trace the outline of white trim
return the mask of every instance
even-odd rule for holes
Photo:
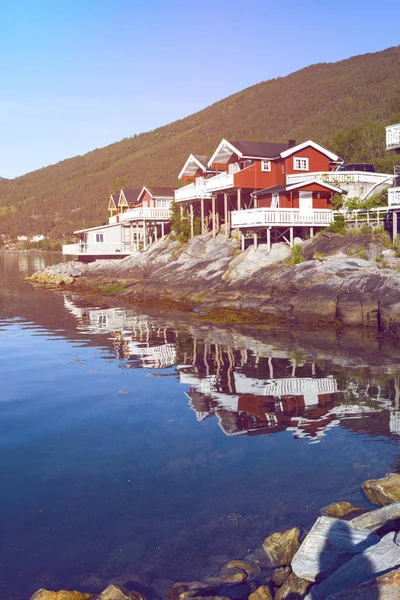
[[[199,160],[192,154],[191,154],[184,164],[184,166],[180,172],[177,179],[181,179],[187,167],[190,162],[195,162],[203,172],[206,172],[207,170],[205,166],[201,164]]]
[[[122,195],[125,201],[127,207],[128,206],[129,206],[128,202],[124,193],[123,189],[122,188],[119,196],[119,206],[121,206],[121,197]]]
[[[286,186],[286,191],[290,191],[297,188],[307,186],[305,185],[316,184],[328,188],[339,193],[344,193],[343,189],[325,182],[320,181],[312,178],[310,178],[310,179],[303,182],[298,183],[290,185],[291,186]]]
[[[211,167],[214,162],[214,160],[217,155],[223,146],[226,146],[241,159],[243,157],[242,153],[229,142],[225,139],[223,139],[218,146],[216,150],[213,154],[208,163],[208,166]]]
[[[154,201],[154,197],[150,192],[146,186],[143,186],[143,187],[138,197],[138,203],[140,202],[142,195],[144,192],[145,191],[147,192],[151,199],[152,198]]]
[[[267,160],[263,159],[261,161],[261,171],[264,172],[271,172],[272,168],[272,165],[271,160]],[[267,168],[263,168],[265,164]]]
[[[113,227],[118,227],[122,226],[120,222],[116,223],[114,223],[103,225],[85,229],[79,230],[74,231],[73,234],[76,234],[88,232],[100,229],[103,229]]]
[[[293,159],[293,170],[296,171],[309,171],[309,159],[308,157],[298,156],[294,156]]]
[[[328,157],[333,161],[338,161],[339,157],[333,153],[311,140],[307,141],[286,150],[280,153],[281,158],[285,158],[305,148],[310,146],[324,154]]]
[[[110,197],[108,208],[108,210],[112,210],[111,203],[113,203],[115,210],[118,210],[118,208],[116,204],[115,203],[113,196],[113,194],[111,194]]]

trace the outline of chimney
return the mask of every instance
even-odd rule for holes
[[[288,148],[292,148],[296,146],[296,140],[290,139],[288,141]]]

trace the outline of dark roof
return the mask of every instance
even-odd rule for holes
[[[141,191],[141,188],[135,188],[127,189],[123,188],[122,190],[126,199],[129,205],[130,204],[136,204],[138,200],[139,195]]]
[[[204,155],[200,155],[194,154],[193,156],[199,161],[204,168],[205,169],[207,170],[209,159],[210,161],[210,157]]]
[[[289,144],[287,143],[252,142],[253,141],[231,141],[230,143],[242,153],[243,157],[268,158],[274,158],[279,156],[281,152],[285,151],[289,148]]]
[[[110,202],[111,202],[111,198],[112,199],[116,207],[118,206],[119,199],[119,195],[118,193],[116,194],[111,194],[110,198]]]
[[[153,197],[173,197],[174,195],[174,189],[167,187],[151,187],[145,186],[146,188]]]

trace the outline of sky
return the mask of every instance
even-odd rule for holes
[[[400,0],[337,0],[333,3],[319,0],[221,0],[206,3],[179,0],[0,0],[0,176],[12,178],[57,162],[188,116],[223,98],[261,81],[288,74],[311,64],[341,60],[359,54],[377,51],[400,44]]]

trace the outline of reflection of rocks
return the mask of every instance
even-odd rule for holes
[[[43,589],[41,589],[31,596],[30,600],[88,600],[94,598],[93,594],[89,594],[83,593],[76,591],[67,591],[63,590],[57,591],[50,591]]]
[[[265,539],[263,544],[263,548],[266,555],[266,564],[271,567],[289,566],[293,558],[300,546],[299,540],[300,532],[299,528],[294,528],[285,532],[278,532],[273,534]]]
[[[385,478],[374,480],[369,480],[363,483],[362,487],[367,498],[374,504],[381,506],[385,506],[394,502],[400,501],[400,475],[393,475]]]

